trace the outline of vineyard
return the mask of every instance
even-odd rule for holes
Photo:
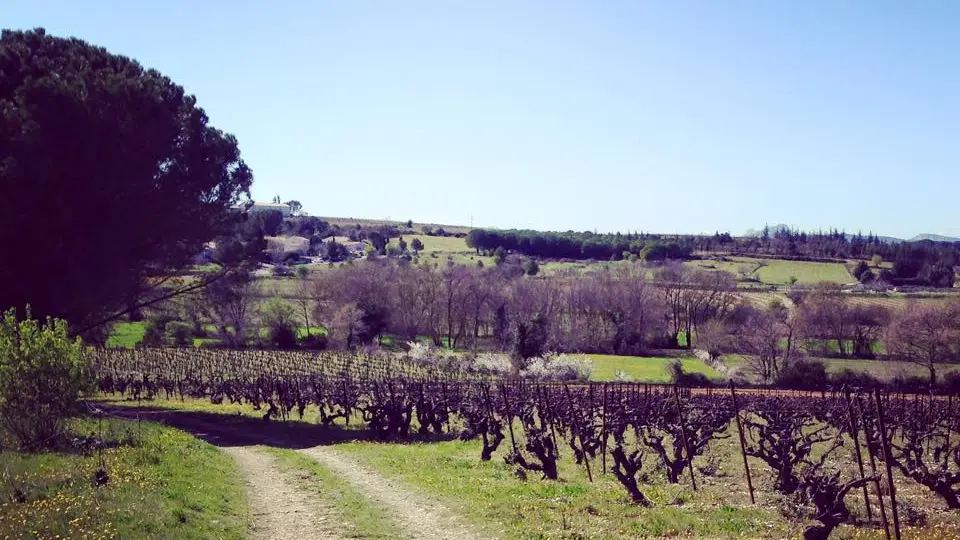
[[[516,477],[538,476],[546,481],[558,480],[558,460],[571,458],[592,479],[599,474],[612,474],[632,502],[643,507],[654,504],[644,486],[651,474],[663,475],[670,484],[687,484],[693,491],[709,469],[708,448],[723,438],[735,440],[751,501],[762,488],[797,501],[814,524],[805,528],[805,539],[827,538],[840,523],[883,530],[889,538],[899,537],[903,523],[911,519],[897,502],[899,488],[924,489],[937,504],[956,512],[960,507],[960,411],[953,396],[926,396],[845,391],[809,393],[726,388],[697,389],[630,383],[566,383],[493,378],[467,372],[426,367],[399,357],[329,352],[317,354],[256,351],[214,351],[170,349],[94,350],[93,359],[100,391],[138,400],[156,398],[202,398],[217,403],[243,403],[263,412],[263,419],[285,419],[316,407],[320,424],[337,425],[350,423],[379,440],[452,436],[478,441],[477,458],[488,461],[501,448]]]

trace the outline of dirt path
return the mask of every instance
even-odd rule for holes
[[[348,482],[359,492],[389,508],[395,516],[400,526],[414,538],[432,540],[479,540],[477,533],[461,522],[454,514],[444,507],[428,500],[402,486],[398,482],[389,480],[362,466],[353,459],[329,446],[317,446],[312,448],[299,450]]]
[[[253,513],[252,538],[268,540],[280,539],[303,540],[338,540],[343,538],[337,531],[335,512],[319,498],[304,490],[297,488],[276,464],[273,457],[249,447],[235,446],[220,447],[234,458],[245,481],[246,496]]]

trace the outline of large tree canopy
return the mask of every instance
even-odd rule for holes
[[[158,72],[80,40],[52,37],[40,29],[32,31],[4,31],[0,37],[0,309],[31,304],[35,313],[66,318],[76,326],[92,323],[141,296],[145,287],[156,282],[156,277],[188,263],[204,244],[225,230],[233,218],[230,208],[248,196],[253,174],[240,158],[236,139],[208,125],[207,115],[183,89]]]

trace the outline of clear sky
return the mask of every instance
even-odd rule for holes
[[[960,2],[879,0],[583,2],[533,1],[197,0],[135,1],[125,0],[0,0],[0,28],[43,27],[53,35],[76,36],[160,70],[195,95],[215,126],[237,135],[243,156],[255,173],[254,199],[298,198],[310,214],[395,219],[484,226],[612,231],[733,232],[780,222],[808,229],[833,227],[907,237],[924,231],[960,236]]]

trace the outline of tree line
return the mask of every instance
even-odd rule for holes
[[[316,279],[298,278],[293,307],[256,308],[262,296],[254,279],[234,277],[218,282],[196,297],[196,309],[190,318],[198,329],[204,320],[212,320],[230,346],[246,346],[257,339],[254,330],[264,327],[285,331],[286,340],[267,345],[297,347],[295,326],[323,325],[325,336],[310,336],[310,344],[342,349],[427,338],[439,347],[507,352],[518,358],[534,358],[549,352],[642,355],[665,349],[689,348],[702,352],[709,363],[728,353],[744,354],[747,370],[757,379],[772,384],[806,359],[827,357],[896,359],[915,363],[927,370],[929,383],[935,383],[941,363],[960,361],[960,301],[926,300],[895,311],[843,292],[836,285],[823,283],[807,289],[793,289],[786,298],[758,306],[737,290],[733,275],[675,264],[651,267],[637,263],[584,273],[568,270],[549,277],[531,277],[513,263],[483,268],[477,266],[416,264],[400,260],[379,259],[348,264],[326,270]],[[251,322],[260,316],[260,326]]]
[[[781,227],[774,231],[766,228],[756,236],[734,237],[727,233],[718,232],[713,235],[664,235],[644,233],[625,233],[600,234],[589,232],[548,232],[529,230],[505,230],[473,229],[466,237],[467,245],[481,253],[511,252],[539,258],[608,260],[639,259],[647,261],[684,260],[694,255],[729,254],[805,260],[845,262],[849,259],[888,261],[893,265],[869,276],[889,285],[953,287],[955,268],[960,262],[960,243],[924,241],[918,242],[891,242],[872,235],[849,235],[837,230],[810,233]]]
[[[473,229],[467,234],[466,241],[469,248],[476,249],[479,255],[482,251],[493,255],[497,250],[520,253],[528,256],[544,258],[587,260],[618,260],[633,257],[648,261],[679,260],[690,258],[693,248],[660,235],[640,234],[600,234],[589,232],[545,232],[529,230],[497,230]]]

